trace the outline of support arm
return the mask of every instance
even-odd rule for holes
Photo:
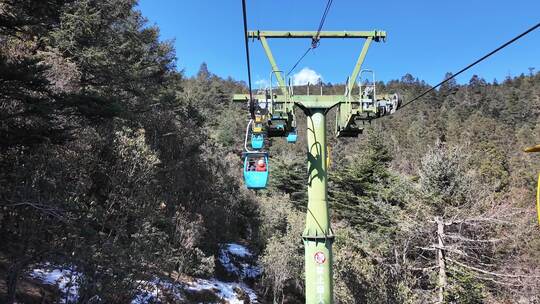
[[[348,91],[349,95],[351,95],[358,76],[361,69],[361,67],[366,56],[370,45],[373,39],[372,37],[368,37],[364,43],[363,47],[359,56],[357,62],[349,80],[348,84]]]
[[[281,71],[279,69],[271,51],[267,41],[265,37],[261,35],[260,40],[262,45],[269,60],[272,67],[272,70],[274,73],[281,89],[283,95],[288,96],[288,93],[286,88],[286,84]]]

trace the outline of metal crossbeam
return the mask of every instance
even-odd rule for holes
[[[343,95],[294,95],[289,97],[291,102],[298,106],[302,108],[320,108],[329,109],[334,107],[342,103],[348,102],[347,97]],[[246,102],[250,99],[248,94],[235,94],[232,101],[239,102]],[[279,95],[274,98],[274,104],[287,104],[284,96]],[[265,100],[265,95],[253,95],[253,98],[257,100]]]
[[[318,38],[362,38],[366,39],[369,38],[373,38],[376,42],[380,39],[385,39],[387,36],[386,31],[381,31],[376,30],[372,31],[321,31],[318,36]],[[317,35],[317,31],[248,31],[248,38],[255,38],[260,39],[261,37],[272,38],[312,38]]]

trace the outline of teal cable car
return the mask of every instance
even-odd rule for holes
[[[243,168],[244,181],[248,189],[266,189],[269,176],[268,153],[264,152],[245,152],[244,155],[244,170]]]
[[[297,133],[296,129],[293,129],[288,133],[287,138],[287,142],[290,143],[296,143],[297,139]]]
[[[251,147],[254,149],[262,149],[264,145],[264,136],[261,132],[260,134],[252,134],[251,137]]]

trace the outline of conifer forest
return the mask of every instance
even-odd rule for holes
[[[233,102],[233,94],[249,94],[247,82],[216,75],[204,61],[195,75],[186,76],[172,42],[160,38],[160,29],[145,18],[134,0],[0,0],[0,303],[305,303],[304,250],[302,239],[307,212],[306,115],[297,107],[298,139],[294,144],[278,137],[265,142],[270,173],[266,190],[247,190],[243,178],[243,153],[248,111],[245,103]],[[452,79],[396,113],[372,121],[356,139],[334,137],[335,108],[328,113],[328,200],[333,234],[333,296],[336,303],[540,303],[540,230],[535,207],[540,155],[522,150],[540,143],[540,73],[533,67],[514,76],[486,79],[477,74],[464,84]],[[406,101],[432,87],[412,72],[392,81],[376,81],[377,93],[398,93]],[[347,84],[322,82],[310,89],[328,95],[342,95]],[[307,94],[307,84],[294,87],[294,95]],[[442,70],[441,81],[453,75]]]

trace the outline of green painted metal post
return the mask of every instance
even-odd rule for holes
[[[330,226],[327,196],[326,129],[326,109],[321,108],[307,110],[307,138],[308,150],[307,154],[308,162],[308,209],[303,239],[305,247],[306,304],[333,304],[332,269],[332,245],[334,237]]]

